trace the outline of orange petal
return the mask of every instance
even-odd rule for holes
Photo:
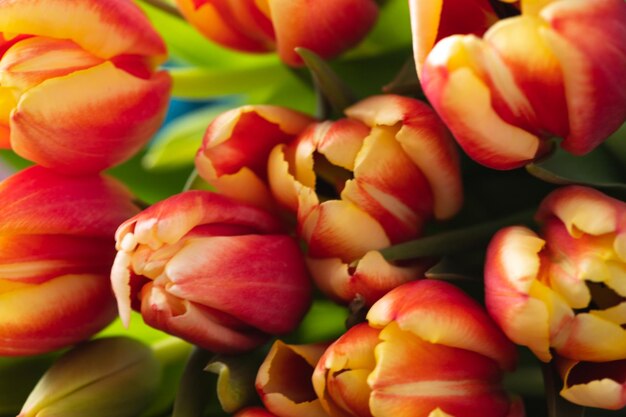
[[[67,177],[42,167],[36,166],[21,171],[0,183],[0,201],[3,209],[0,213],[0,235],[25,234],[66,234],[110,238],[119,224],[139,210],[132,202],[132,196],[122,184],[111,178],[100,176]],[[66,200],[60,201],[58,196],[62,196]]]
[[[256,387],[266,408],[279,416],[300,416],[323,417],[327,416],[318,400],[313,388],[311,380],[314,368],[319,359],[327,348],[327,344],[295,345],[287,345],[278,340],[273,345],[258,372],[256,380]]]
[[[488,0],[410,0],[409,2],[413,40],[413,47],[417,71],[419,76],[423,64],[427,56],[437,41],[451,35],[458,34],[469,34],[482,35],[490,25],[499,20]]]
[[[376,367],[369,377],[368,382],[372,390],[370,405],[373,416],[397,416],[426,417],[438,407],[454,416],[485,416],[504,417],[509,409],[509,400],[500,385],[501,373],[497,363],[489,358],[474,352],[427,342],[408,331],[401,330],[396,322],[392,322],[383,329],[380,334],[381,343],[376,346]]]
[[[256,8],[254,0],[239,0],[239,5],[231,5],[230,0],[176,0],[179,9],[188,21],[204,35],[209,39],[221,45],[238,50],[250,52],[265,52],[273,49],[273,43],[267,32],[268,21],[266,16],[260,11],[254,11],[252,16],[249,12],[245,18],[255,17],[256,27],[250,27],[248,22],[238,17],[234,12],[239,7],[248,8]]]
[[[0,293],[0,354],[9,356],[22,355],[34,355],[65,347],[88,338],[106,326],[115,316],[115,304],[110,292],[109,283],[106,275],[86,275],[64,275],[41,284],[28,286],[6,293]]]
[[[18,2],[1,2],[0,7],[0,32],[34,35],[58,39],[69,39],[94,55],[104,59],[108,59],[120,54],[133,54],[147,56],[158,56],[161,61],[165,56],[165,45],[144,14],[134,3],[115,0],[90,0],[77,2],[70,0],[25,0]]]
[[[563,376],[564,384],[560,394],[569,401],[582,406],[618,410],[626,406],[626,359],[608,362],[599,363],[568,361],[561,361],[561,371]]]
[[[400,329],[411,332],[425,341],[468,350],[481,354],[496,361],[502,369],[509,370],[515,368],[516,356],[515,347],[504,335],[479,304],[453,285],[441,281],[425,280],[418,280],[403,285],[391,291],[372,306],[367,315],[368,322],[375,327],[383,327],[394,321],[399,324]]]
[[[22,95],[16,111],[11,116],[11,142],[16,153],[39,164],[74,173],[85,172],[95,172],[126,160],[140,149],[158,129],[166,111],[171,81],[169,75],[163,72],[158,73],[148,80],[136,78],[107,62],[89,69],[77,72],[65,77],[50,79],[32,88]],[[50,96],[61,98],[51,105]]]
[[[283,61],[290,65],[302,65],[302,60],[293,48],[302,47],[312,50],[323,58],[331,58],[356,45],[368,32],[374,24],[378,13],[378,6],[374,0],[335,0],[331,2],[311,2],[307,0],[268,0],[272,21],[275,29],[278,53]]]

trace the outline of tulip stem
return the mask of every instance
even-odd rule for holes
[[[532,225],[534,211],[524,211],[504,218],[461,229],[453,230],[407,242],[391,246],[380,250],[380,253],[389,261],[411,260],[411,259],[427,257],[436,257],[465,251],[469,249],[475,248],[488,242],[495,233],[503,227],[520,224],[527,225]]]
[[[542,367],[547,405],[548,417],[584,417],[585,412],[585,408],[572,403],[566,400],[559,395],[559,393],[562,383],[552,363],[542,363]]]
[[[141,0],[141,1],[154,7],[160,10],[173,16],[184,20],[184,17],[176,7],[162,0]]]

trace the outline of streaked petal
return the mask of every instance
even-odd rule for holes
[[[4,1],[0,3],[0,32],[35,35],[59,39],[70,39],[96,56],[106,59],[122,54],[132,54],[165,57],[165,45],[144,14],[134,3],[114,0],[83,1],[77,2],[70,0],[24,0],[17,2]]]
[[[15,152],[42,165],[54,167],[75,173],[97,171],[127,159],[143,146],[157,130],[165,114],[171,81],[167,73],[161,71],[148,80],[138,79],[108,62],[61,78],[50,79],[29,90],[21,96],[17,109],[11,116],[11,142]],[[49,97],[62,97],[52,105]]]
[[[626,360],[618,360],[609,362],[599,363],[568,361],[564,361],[562,368],[564,386],[560,393],[567,400],[580,405],[590,407],[595,407],[614,410],[618,410],[626,406]]]
[[[418,280],[403,285],[391,291],[372,306],[366,318],[372,327],[384,327],[394,320],[402,330],[411,332],[425,341],[468,350],[481,354],[496,361],[502,369],[513,369],[516,361],[516,352],[514,346],[504,335],[479,304],[453,285],[441,281],[425,280]]]
[[[41,284],[25,287],[6,293],[0,293],[0,354],[12,356],[17,355],[33,355],[61,348],[88,338],[106,326],[115,316],[115,304],[109,289],[109,282],[106,275],[64,275]]]

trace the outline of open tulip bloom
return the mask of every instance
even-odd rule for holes
[[[0,417],[584,417],[624,417],[626,403],[626,0],[0,0]]]

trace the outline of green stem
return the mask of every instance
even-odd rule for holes
[[[424,257],[432,257],[446,255],[460,252],[480,246],[479,245],[486,244],[497,231],[504,227],[518,224],[531,225],[534,212],[528,211],[524,211],[501,219],[476,225],[461,229],[445,232],[435,235],[391,246],[379,251],[388,261],[394,261],[407,260]]]
[[[164,12],[173,16],[184,20],[184,18],[178,9],[170,4],[162,0],[141,0],[141,1],[154,7]]]
[[[585,408],[574,404],[562,398],[559,394],[560,388],[562,383],[555,370],[552,363],[542,363],[542,370],[544,381],[546,399],[547,405],[548,417],[584,417]]]

